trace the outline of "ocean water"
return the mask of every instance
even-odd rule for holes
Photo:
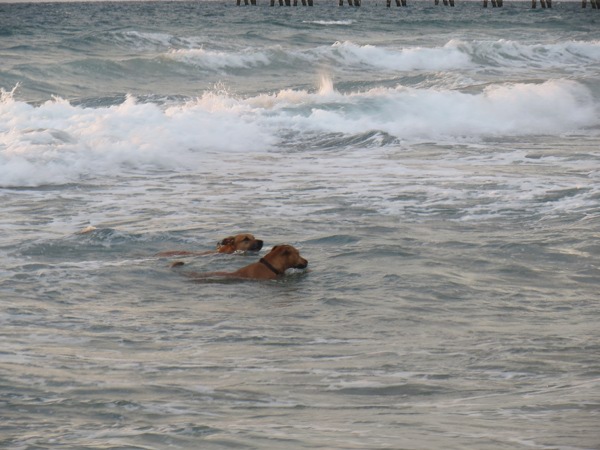
[[[385,8],[383,1],[363,1],[362,8],[338,7],[336,1],[318,1],[314,7],[237,7],[231,2],[0,3],[0,447],[7,449],[473,449],[600,449],[600,12],[567,1],[532,10],[527,2],[483,9],[480,3],[459,3],[453,8],[410,0],[408,8]],[[234,270],[256,260],[280,242],[295,245],[309,262],[309,271],[293,271],[275,282],[190,281],[182,271]],[[211,250],[222,237],[248,231],[266,242],[261,254],[186,256],[184,269],[174,270],[156,252],[175,249]]]

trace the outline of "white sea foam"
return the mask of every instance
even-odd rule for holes
[[[245,120],[235,106],[216,107],[210,99],[201,99],[197,102],[162,109],[153,104],[141,104],[131,97],[119,105],[103,108],[85,108],[74,106],[59,98],[36,107],[15,100],[5,93],[0,109],[0,186],[30,186],[71,182],[83,177],[112,172],[120,168],[153,167],[165,168],[186,167],[191,163],[198,164],[206,152],[223,151],[258,150],[271,143],[271,138],[262,131],[258,122]]]
[[[395,49],[371,45],[358,45],[352,42],[346,41],[333,44],[330,49],[322,49],[324,56],[329,56],[341,64],[349,66],[358,66],[365,65],[390,70],[443,70],[470,66],[470,57],[454,45],[447,45],[443,47],[429,48],[420,47]]]
[[[35,106],[16,101],[11,93],[3,91],[0,109],[0,186],[21,186],[71,182],[83,177],[141,167],[165,169],[200,167],[209,153],[258,152],[276,149],[279,144],[305,146],[305,139],[328,134],[350,137],[380,131],[405,142],[466,139],[472,142],[491,136],[544,134],[555,135],[595,125],[598,106],[589,91],[578,83],[566,80],[556,80],[538,84],[509,84],[492,86],[478,93],[465,93],[456,91],[406,88],[378,88],[360,92],[343,93],[336,90],[330,79],[324,76],[317,91],[288,90],[246,98],[236,98],[224,90],[211,91],[190,102],[163,107],[150,103],[140,103],[130,96],[120,105],[98,108],[74,106],[65,100],[57,99]]]
[[[546,68],[570,66],[584,64],[600,64],[600,41],[567,41],[548,44],[531,44],[502,39],[490,41],[473,41],[451,40],[445,47],[452,48],[469,55],[470,59],[480,64],[493,64],[497,66],[519,68],[517,67]]]
[[[294,64],[329,64],[333,63],[341,67],[358,68],[367,66],[387,70],[439,70],[463,68],[470,67],[470,57],[460,46],[449,44],[443,47],[429,48],[416,47],[395,49],[372,45],[359,45],[349,41],[345,41],[306,50],[284,49],[277,46],[263,50],[249,50],[230,52],[211,50],[200,48],[171,49],[165,56],[169,59],[208,70],[220,71],[227,69],[249,68],[279,63]]]
[[[356,21],[350,20],[315,20],[311,21],[303,21],[303,23],[319,25],[328,26],[335,25],[346,26],[351,25]]]
[[[151,49],[163,47],[169,47],[174,38],[172,35],[164,33],[153,33],[134,31],[126,31],[122,32],[116,32],[111,34],[111,38],[118,42],[137,49],[144,49],[146,48]]]
[[[401,139],[443,139],[448,138],[496,136],[504,135],[555,134],[593,125],[595,121],[594,116],[597,106],[586,88],[576,83],[565,80],[556,80],[538,84],[511,84],[492,86],[477,94],[472,94],[449,90],[425,90],[399,87],[395,89],[380,88],[354,93],[340,93],[326,82],[317,93],[285,90],[273,95],[263,95],[246,100],[249,104],[262,108],[282,109],[300,105],[305,107],[265,117],[264,120],[304,132],[356,134],[374,130],[382,131]]]
[[[167,57],[176,61],[206,69],[220,71],[224,69],[230,69],[249,68],[268,64],[271,60],[264,52],[258,51],[227,52],[211,50],[201,49],[172,49],[167,53]]]
[[[350,41],[339,41],[330,45],[320,46],[306,50],[288,49],[277,46],[261,50],[221,51],[198,48],[171,49],[165,56],[170,59],[209,70],[221,71],[229,69],[250,68],[281,63],[292,64],[332,64],[337,67],[355,69],[366,67],[389,71],[436,71],[470,69],[489,66],[534,69],[555,68],[570,69],[579,71],[588,65],[597,65],[600,61],[600,41],[569,41],[550,44],[527,44],[509,40],[480,40],[468,41],[453,39],[442,46],[434,47],[408,46],[404,47],[384,46],[367,44],[363,45]],[[160,43],[161,37],[150,37]]]
[[[569,41],[550,44],[527,44],[509,40],[476,41],[466,41],[454,39],[439,47],[405,47],[399,48],[368,45],[361,45],[348,41],[334,43],[331,47],[322,47],[315,50],[321,57],[334,59],[338,63],[347,66],[367,66],[390,70],[446,70],[474,68],[482,64],[486,66],[493,64],[504,67],[543,68],[559,67],[563,68],[576,65],[597,65],[600,61],[600,41]]]

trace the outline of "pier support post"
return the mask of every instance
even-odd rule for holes
[[[488,6],[488,0],[483,0],[483,8],[487,8]],[[532,0],[534,1],[536,0]]]
[[[312,8],[313,4],[313,0],[308,0],[308,6],[311,6]]]
[[[454,0],[449,0],[449,3],[452,8],[453,6],[454,8],[455,4]]]
[[[600,9],[599,0],[591,0],[592,9],[599,9],[599,7]]]
[[[401,0],[401,3],[403,7],[406,7],[407,5],[407,1],[405,0]]]
[[[396,5],[397,7],[401,7],[401,0],[396,0]]]

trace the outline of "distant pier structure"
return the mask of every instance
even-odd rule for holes
[[[275,6],[276,2],[281,6],[298,6],[299,0],[270,0],[270,6]],[[488,7],[489,2],[493,8],[499,7],[503,7],[503,0],[482,0],[482,4],[484,8]],[[539,0],[540,6],[543,8],[552,8],[552,0]],[[360,7],[362,0],[346,0],[348,6]],[[592,9],[600,9],[600,0],[589,0]],[[394,0],[397,7],[407,7],[407,0]],[[313,6],[315,0],[300,0],[302,6]],[[455,5],[455,0],[442,0],[443,5],[454,7]],[[257,5],[257,0],[243,0],[245,6],[246,5]],[[533,9],[537,8],[537,0],[531,0],[531,8]],[[586,9],[588,0],[581,0],[581,7]],[[392,0],[385,0],[387,8],[391,7]],[[339,2],[339,6],[344,6],[345,0],[336,0]],[[241,6],[242,0],[236,0],[237,6]],[[440,0],[433,0],[435,5],[439,5]]]
[[[550,0],[540,0],[540,4],[542,8],[552,8],[552,1]],[[531,5],[532,9],[534,9],[537,7],[536,2],[536,0],[532,0],[532,4]]]
[[[600,0],[590,0],[591,5],[593,9],[600,9]],[[586,0],[582,0],[582,8],[586,8],[587,4],[587,2]]]
[[[278,0],[279,6],[292,6],[298,6],[298,0]],[[313,6],[313,0],[301,0],[301,4],[304,6]],[[244,0],[244,4],[247,5],[251,4],[252,5],[256,5],[258,0]],[[276,0],[270,0],[270,6],[275,6]],[[241,6],[241,0],[237,0],[237,6]]]

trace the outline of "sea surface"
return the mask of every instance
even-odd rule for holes
[[[600,11],[576,3],[553,2],[553,9],[531,8],[530,2],[506,3],[502,9],[457,1],[455,8],[410,0],[404,9],[364,0],[361,8],[338,7],[336,0],[316,0],[315,7],[237,6],[233,0],[205,2],[0,3],[0,449],[53,449],[391,449],[431,450],[600,449]],[[190,280],[186,272],[231,271],[255,261],[281,242],[294,245],[309,262],[308,270],[292,270],[278,281]],[[212,250],[221,238],[247,231],[266,242],[259,254],[186,256],[177,270],[156,253],[167,250]]]

